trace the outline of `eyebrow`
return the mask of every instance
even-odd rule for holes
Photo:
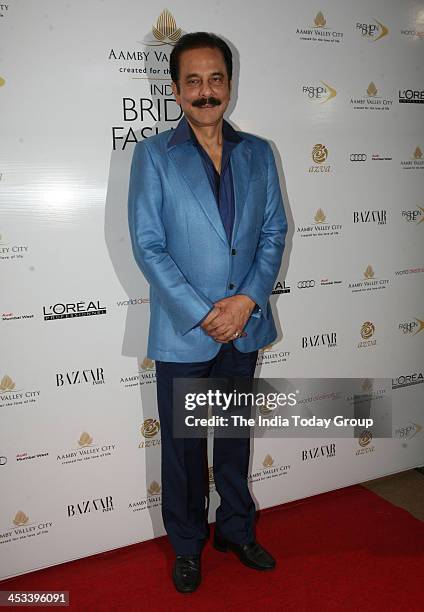
[[[185,78],[187,79],[195,77],[199,77],[202,76],[197,73],[189,73]],[[224,73],[220,71],[216,71],[210,74],[212,75],[209,76],[224,76]]]

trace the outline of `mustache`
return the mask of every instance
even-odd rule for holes
[[[206,105],[210,105],[215,106],[221,105],[221,100],[212,96],[213,97],[201,98],[197,99],[192,102],[192,106],[197,107],[202,107]]]

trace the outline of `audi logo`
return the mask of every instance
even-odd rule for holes
[[[315,280],[303,280],[305,281],[300,281],[297,283],[297,287],[300,289],[301,288],[311,288],[315,286]]]
[[[350,154],[350,161],[366,161],[367,157],[368,156],[364,153],[356,153],[354,154]]]
[[[6,464],[7,462],[7,458],[4,456],[0,456],[0,466],[2,466]]]

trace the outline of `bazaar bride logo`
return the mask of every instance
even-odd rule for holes
[[[175,20],[172,14],[168,9],[164,9],[158,18],[156,24],[152,26],[152,32],[154,39],[153,41],[144,40],[144,44],[151,46],[157,46],[167,44],[174,45],[180,38],[182,34],[181,28],[178,28]]]

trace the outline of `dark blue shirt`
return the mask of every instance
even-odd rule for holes
[[[242,141],[242,137],[234,130],[228,122],[223,121],[223,145],[221,167],[221,173],[217,172],[210,157],[200,144],[197,139],[194,132],[184,116],[180,121],[171,138],[170,143],[177,145],[191,140],[194,146],[196,146],[203,163],[204,169],[216,201],[225,230],[230,244],[231,242],[235,211],[235,202],[232,171],[231,168],[231,153],[238,143]],[[201,324],[203,321],[213,309],[212,307],[209,311],[196,326]]]
[[[235,208],[233,181],[230,159],[232,151],[242,139],[240,135],[234,130],[228,122],[223,121],[223,145],[221,167],[221,173],[217,172],[211,158],[198,141],[194,132],[184,116],[179,123],[172,137],[172,144],[179,144],[187,141],[191,139],[194,146],[196,146],[203,163],[208,180],[216,201],[227,236],[229,244],[231,244],[232,231],[234,222]]]

